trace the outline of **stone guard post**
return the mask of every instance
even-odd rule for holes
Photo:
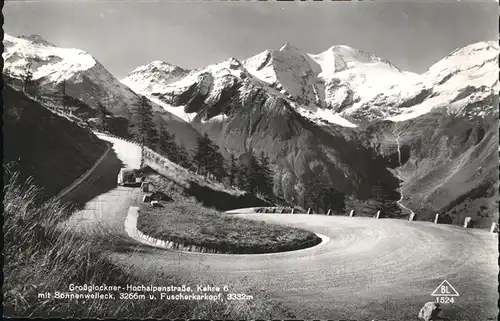
[[[415,213],[411,213],[409,219],[410,223],[412,221],[414,221],[415,217]]]
[[[490,231],[492,233],[499,233],[499,224],[495,222],[493,222],[491,226]]]
[[[311,214],[311,208],[308,208],[307,214]]]
[[[380,210],[378,211],[377,212],[375,218],[378,219],[379,219],[380,214]]]
[[[439,216],[439,214],[437,214],[435,215],[434,224],[438,224]]]
[[[466,228],[468,228],[471,222],[471,217],[466,217],[464,223],[463,227]]]
[[[329,209],[327,213],[327,216],[330,216],[331,214],[331,209]]]
[[[354,215],[354,210],[351,210],[349,216],[349,217],[353,217]]]

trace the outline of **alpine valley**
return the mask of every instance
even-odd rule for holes
[[[335,45],[318,54],[307,53],[287,43],[278,49],[270,49],[243,60],[232,58],[200,69],[190,70],[161,61],[154,61],[131,71],[127,77],[119,81],[88,53],[80,50],[60,48],[37,36],[15,37],[4,35],[4,82],[20,91],[27,69],[31,70],[36,89],[31,96],[46,107],[54,107],[64,85],[64,99],[70,102],[72,115],[88,122],[97,122],[104,109],[115,135],[123,135],[136,120],[134,109],[144,95],[148,98],[154,112],[154,126],[167,129],[175,135],[177,142],[189,148],[195,146],[197,138],[206,133],[219,147],[226,159],[232,153],[244,162],[252,151],[256,155],[262,152],[269,158],[275,173],[274,192],[289,203],[304,205],[304,196],[311,185],[322,184],[333,187],[347,196],[348,205],[362,215],[372,215],[379,209],[387,217],[406,217],[413,211],[420,220],[431,220],[436,213],[449,213],[454,223],[462,223],[465,216],[471,216],[476,227],[486,227],[498,218],[497,194],[498,188],[498,44],[494,42],[481,42],[458,48],[421,74],[408,72],[377,56],[344,45]]]

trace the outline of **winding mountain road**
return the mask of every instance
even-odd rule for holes
[[[400,220],[297,214],[268,214],[243,213],[231,214],[250,219],[303,228],[330,237],[329,241],[319,246],[303,250],[280,253],[244,255],[190,253],[159,249],[139,244],[140,252],[114,252],[111,259],[117,264],[133,268],[134,273],[153,279],[161,280],[161,275],[181,275],[195,281],[191,286],[198,284],[219,286],[228,285],[231,293],[248,293],[257,298],[261,290],[274,300],[289,308],[299,318],[361,320],[418,320],[417,315],[424,302],[436,300],[430,295],[443,280],[447,279],[460,294],[453,304],[442,305],[444,320],[496,320],[498,295],[497,235],[476,229],[467,229],[457,226],[433,224],[429,222],[409,222]],[[73,216],[67,223],[79,228],[106,225],[119,235],[126,235],[124,227],[128,207],[138,203],[140,196],[139,189],[118,187],[88,202],[86,208]],[[113,144],[113,148],[124,164],[130,166],[137,161],[137,150],[132,144],[101,136]]]

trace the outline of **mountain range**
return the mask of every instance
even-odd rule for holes
[[[312,177],[324,177],[329,185],[360,200],[370,200],[380,189],[388,200],[400,201],[427,220],[437,212],[449,212],[457,223],[465,216],[473,216],[480,226],[499,216],[495,201],[498,177],[498,63],[499,45],[494,42],[480,42],[459,48],[420,74],[405,71],[377,56],[343,45],[333,46],[318,54],[309,54],[287,43],[278,49],[267,50],[242,61],[234,58],[196,70],[189,70],[161,61],[154,61],[135,69],[125,78],[119,81],[89,54],[80,50],[55,47],[40,36],[16,37],[4,35],[4,79],[15,88],[20,88],[27,68],[31,70],[40,100],[52,105],[60,86],[64,83],[66,94],[75,100],[73,111],[81,117],[94,119],[102,105],[116,122],[136,122],[132,111],[142,95],[148,97],[155,112],[155,125],[167,127],[181,144],[191,148],[200,134],[208,133],[227,157],[231,153],[243,158],[251,152],[258,153],[262,151],[270,158],[275,170],[275,189],[290,202],[302,202],[304,191]],[[398,215],[408,215],[403,209]]]

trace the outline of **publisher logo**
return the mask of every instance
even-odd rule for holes
[[[451,304],[455,303],[455,297],[458,297],[459,295],[458,291],[446,280],[444,280],[430,295],[436,297],[436,302],[440,304]]]
[[[459,295],[458,291],[446,280],[445,280],[432,292],[431,296],[440,297],[458,297]]]

